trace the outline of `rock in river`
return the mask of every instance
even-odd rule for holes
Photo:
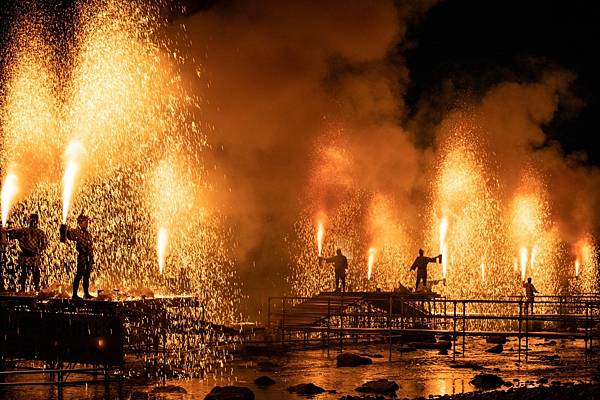
[[[223,386],[225,387],[215,386],[211,391],[203,400],[255,400],[255,395],[249,388],[245,387],[233,386]]]
[[[364,393],[373,393],[378,394],[393,395],[399,388],[399,386],[396,382],[385,379],[379,379],[381,380],[370,381],[355,389],[356,391]]]
[[[353,367],[372,364],[372,360],[369,358],[361,356],[357,354],[348,352],[343,353],[338,355],[336,360],[337,362],[337,367]]]

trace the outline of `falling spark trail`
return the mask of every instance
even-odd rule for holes
[[[67,146],[65,153],[66,164],[63,179],[63,197],[62,220],[62,224],[66,223],[69,210],[72,203],[75,186],[80,173],[82,159],[85,153],[85,149],[81,143],[73,139]]]
[[[579,277],[580,269],[580,261],[578,258],[575,262],[575,277],[577,278]]]
[[[372,275],[372,272],[374,264],[376,252],[376,249],[374,248],[370,248],[368,254],[368,271],[367,276],[368,274],[368,280],[370,280]]]
[[[319,221],[318,224],[317,235],[318,255],[320,258],[322,255],[322,248],[324,233],[324,226],[322,221]]]
[[[166,227],[161,227],[158,232],[157,245],[157,249],[159,269],[160,274],[162,275],[164,271],[166,254],[166,249],[168,241],[168,231]]]
[[[1,209],[2,227],[5,227],[7,221],[10,208],[14,199],[18,192],[18,179],[15,173],[9,172],[6,176],[2,184],[1,197]]]

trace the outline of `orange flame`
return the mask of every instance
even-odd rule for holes
[[[443,255],[442,260],[442,275],[444,279],[447,277],[447,247],[446,240],[448,225],[448,220],[445,215],[440,222],[440,230],[439,243],[440,247],[439,249],[441,254]]]
[[[372,247],[369,249],[368,262],[368,278],[370,281],[372,274],[372,272],[374,264],[376,252],[376,249]]]
[[[525,280],[526,272],[528,257],[528,251],[526,247],[521,247],[520,252],[521,273],[521,277],[524,282]]]
[[[317,235],[318,255],[322,257],[322,248],[324,233],[324,226],[322,221],[319,221],[318,224]]]
[[[10,209],[15,198],[18,193],[18,178],[16,174],[12,172],[8,172],[3,182],[1,193],[1,209],[2,227],[5,227]]]
[[[158,232],[157,245],[157,250],[159,267],[159,271],[162,276],[165,264],[166,253],[166,249],[168,240],[168,231],[166,227],[161,227]]]
[[[80,174],[81,166],[85,152],[85,149],[81,143],[76,140],[72,140],[68,145],[65,152],[66,165],[63,180],[63,201],[62,220],[63,224],[66,223],[69,210],[73,199],[73,195],[77,180]]]

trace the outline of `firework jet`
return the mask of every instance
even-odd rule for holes
[[[321,257],[322,255],[322,250],[324,234],[324,226],[322,221],[319,221],[317,225],[318,225],[317,230],[317,236],[318,256]]]
[[[442,276],[445,280],[447,276],[447,263],[448,257],[447,252],[446,237],[448,226],[448,220],[446,216],[441,219],[439,231],[440,229],[439,238],[439,251],[442,255]]]
[[[161,227],[158,232],[157,239],[157,252],[158,258],[159,272],[162,276],[164,270],[165,264],[166,255],[168,240],[168,231],[166,227]]]
[[[376,249],[371,247],[369,250],[368,255],[368,264],[367,279],[370,280],[372,275],[374,263],[375,261]]]
[[[68,145],[65,151],[65,168],[62,182],[63,186],[62,224],[66,224],[68,215],[72,203],[76,185],[81,173],[82,162],[85,154],[85,150],[83,146],[79,141],[73,140]]]
[[[2,227],[5,227],[8,217],[11,208],[18,192],[18,180],[17,175],[13,172],[9,172],[2,183],[1,196],[1,209]]]

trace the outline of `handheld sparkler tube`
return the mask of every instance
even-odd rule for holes
[[[7,242],[7,233],[6,228],[2,227],[0,229],[0,244],[5,245]]]
[[[442,264],[442,259],[443,255],[441,253],[438,257],[439,259],[439,263]]]
[[[65,243],[66,243],[67,237],[67,225],[65,224],[61,224],[60,227],[60,242]]]

